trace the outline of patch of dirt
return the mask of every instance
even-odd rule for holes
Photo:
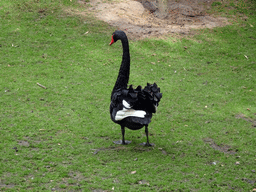
[[[128,149],[123,146],[120,146],[116,147],[109,147],[105,148],[103,147],[104,148],[92,149],[94,151],[93,154],[96,155],[99,151],[114,150],[118,151],[122,150],[126,150]]]
[[[92,192],[107,192],[107,191],[100,189],[96,189],[92,190]]]
[[[209,138],[204,138],[203,140],[204,142],[209,144],[211,148],[215,149],[216,150],[223,152],[227,154],[236,154],[236,151],[232,150],[232,146],[231,148],[230,146],[221,144],[220,146],[215,143],[213,139]]]
[[[12,184],[4,184],[0,182],[0,190],[9,189],[7,188],[11,189],[9,188],[13,188],[16,186]]]
[[[96,149],[91,149],[93,152],[94,150],[93,155],[99,154],[98,153],[101,151],[105,151],[110,150],[121,151],[128,150],[128,148],[124,147],[126,146],[121,145],[116,147],[115,146],[111,147],[103,148],[105,147]],[[142,146],[144,147],[137,147],[133,148],[134,151],[141,152],[146,151],[150,151],[153,149],[151,148],[146,147]]]
[[[71,178],[77,181],[78,182],[84,181],[88,179],[83,175],[83,173],[76,171],[75,172],[71,172],[68,174],[70,178]]]
[[[113,26],[116,26],[118,29],[123,30],[131,37],[142,38],[153,36],[157,36],[172,33],[188,34],[191,29],[210,28],[228,25],[229,23],[227,19],[222,17],[215,17],[207,14],[205,11],[211,9],[211,4],[216,0],[196,0],[192,1],[188,0],[165,0],[164,8],[159,2],[164,0],[140,0],[136,1],[130,0],[122,0],[118,2],[112,2],[108,3],[101,0],[91,0],[89,3],[91,6],[89,10],[94,13],[97,18],[106,22]]]
[[[18,145],[22,146],[29,147],[30,145],[28,141],[19,140],[18,143]]]
[[[12,174],[14,173],[7,172],[3,172],[5,173],[1,174],[0,183],[0,191],[7,191],[7,189],[14,188],[15,186],[15,185],[8,182],[8,184],[4,184],[7,183],[6,180],[8,178],[14,177],[17,176]]]
[[[252,127],[256,127],[256,120],[250,118],[245,116],[244,114],[239,114],[235,116],[237,119],[242,119],[248,121],[246,122],[251,122],[252,123]]]

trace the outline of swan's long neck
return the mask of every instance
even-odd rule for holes
[[[129,81],[130,66],[130,62],[129,45],[128,40],[126,36],[124,37],[121,38],[121,39],[123,50],[122,62],[120,67],[119,72],[117,79],[117,80],[113,89],[112,93],[118,89],[127,88],[128,81]]]

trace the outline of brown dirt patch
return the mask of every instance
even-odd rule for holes
[[[125,31],[130,37],[143,38],[151,36],[157,36],[172,33],[188,34],[191,29],[212,28],[229,24],[227,19],[222,17],[215,17],[206,13],[207,10],[211,9],[211,5],[214,0],[196,0],[192,1],[188,0],[167,0],[164,12],[164,14],[156,0],[140,0],[136,1],[130,0],[123,0],[116,2],[104,2],[101,0],[92,0],[88,3],[92,6],[88,9],[99,19],[102,20],[119,29]]]
[[[18,143],[18,145],[22,146],[29,147],[30,145],[28,141],[19,140]]]
[[[247,115],[241,114],[237,114],[235,117],[235,118],[240,119],[242,119],[248,122],[251,122],[252,123],[252,127],[254,127],[255,129],[256,125],[256,119],[252,119],[248,117],[245,116]]]
[[[209,138],[204,138],[203,140],[204,142],[209,144],[211,148],[214,148],[212,149],[220,151],[226,154],[236,154],[236,151],[232,150],[232,147],[227,145],[221,144],[222,145],[217,145],[214,141],[213,139]]]

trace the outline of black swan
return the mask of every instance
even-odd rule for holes
[[[155,83],[152,85],[148,83],[143,90],[141,86],[139,86],[134,90],[131,84],[127,89],[128,80],[129,82],[130,65],[130,61],[129,46],[128,39],[125,32],[116,30],[112,35],[111,41],[109,45],[111,45],[120,39],[122,43],[123,51],[122,61],[117,79],[114,87],[111,94],[110,115],[112,121],[120,125],[122,134],[122,140],[118,141],[114,141],[115,144],[123,144],[123,145],[131,143],[131,141],[125,141],[124,137],[125,133],[125,127],[126,127],[132,130],[136,130],[140,129],[145,126],[145,131],[147,138],[147,142],[142,145],[149,146],[153,145],[149,143],[148,134],[148,125],[151,121],[152,113],[155,113],[159,102],[162,97],[162,93],[160,93],[160,89]]]

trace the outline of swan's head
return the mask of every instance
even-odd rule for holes
[[[112,34],[112,38],[110,43],[108,44],[111,45],[117,41],[118,40],[124,38],[126,38],[126,36],[125,32],[118,30],[117,30]]]

